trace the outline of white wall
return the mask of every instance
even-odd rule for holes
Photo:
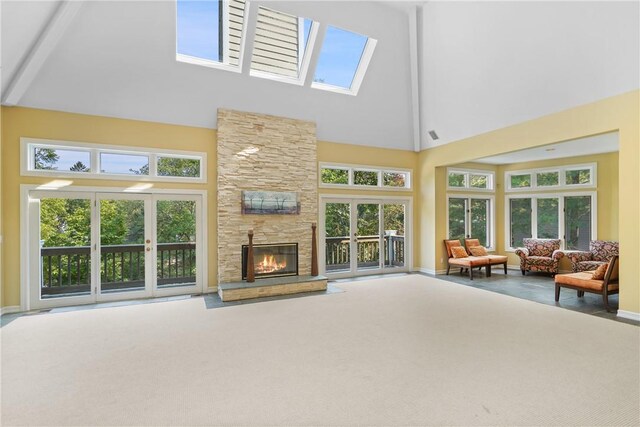
[[[636,89],[640,86],[640,42],[639,3],[606,1],[594,2],[428,2],[423,8],[423,41],[421,53],[422,79],[422,147],[439,145],[490,131]],[[440,137],[436,144],[425,133],[434,128]]]

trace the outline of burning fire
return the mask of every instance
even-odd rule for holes
[[[287,261],[279,262],[276,260],[275,256],[271,255],[265,255],[262,261],[256,263],[255,270],[256,273],[265,274],[274,272],[285,269],[287,265],[286,262]]]

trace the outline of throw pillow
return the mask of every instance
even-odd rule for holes
[[[477,256],[478,257],[483,256],[487,256],[488,254],[486,248],[482,246],[474,246],[469,248],[470,251],[473,256]]]
[[[461,246],[451,247],[451,251],[454,258],[466,258],[468,255],[464,247]]]
[[[604,277],[606,273],[606,271],[609,265],[610,264],[606,263],[601,265],[592,273],[592,279],[595,280],[604,280]]]

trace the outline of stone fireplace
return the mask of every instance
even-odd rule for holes
[[[243,246],[248,244],[247,232],[253,229],[254,262],[265,262],[263,248],[278,242],[287,242],[297,247],[296,273],[303,277],[311,274],[311,225],[318,222],[318,169],[316,143],[316,125],[312,122],[259,114],[220,109],[218,113],[217,184],[217,194],[218,284],[241,282],[245,278],[246,262],[243,269]],[[299,203],[299,213],[286,215],[272,214],[255,215],[242,212],[242,191],[296,192]],[[272,254],[274,259],[267,258],[264,276],[257,275],[256,283],[264,283],[274,280],[273,264],[283,254]],[[291,274],[292,259],[286,259],[286,275]]]
[[[255,278],[258,279],[272,277],[277,277],[294,276],[298,275],[298,243],[286,243],[284,244],[265,244],[253,246],[253,260],[248,260],[248,245],[242,245],[242,278],[244,281],[247,277],[247,268],[250,262],[253,262]]]

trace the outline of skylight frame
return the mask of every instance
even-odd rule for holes
[[[299,16],[297,16],[299,22],[303,22],[305,18],[311,21],[311,25],[307,42],[301,59],[297,78],[279,75],[277,74],[259,70],[255,70],[249,66],[249,75],[251,76],[284,83],[294,84],[300,86],[304,86],[310,65],[314,50],[315,42],[319,31],[320,23],[312,19]],[[280,13],[289,14],[286,12],[282,12],[265,7],[265,9],[273,10]],[[250,61],[253,62],[253,52],[252,50]],[[255,32],[253,43],[255,49]],[[257,19],[255,27],[257,26]]]
[[[375,50],[377,44],[377,40],[363,34],[360,35],[367,36],[367,39],[351,85],[349,89],[325,83],[312,81],[311,88],[347,95],[357,96],[365,75],[367,71]],[[357,34],[359,34],[352,31],[333,26],[331,27],[335,28]]]
[[[175,0],[175,21],[176,25],[175,42],[176,60],[180,62],[239,73],[243,72],[243,66],[247,36],[247,23],[249,16],[251,2],[247,1],[244,4],[244,10],[242,32],[240,43],[240,48],[238,62],[236,66],[223,61],[215,61],[184,54],[178,53],[178,0]],[[229,55],[229,0],[222,0],[223,10],[223,18],[221,23],[224,36],[222,41],[223,57],[228,59]]]

